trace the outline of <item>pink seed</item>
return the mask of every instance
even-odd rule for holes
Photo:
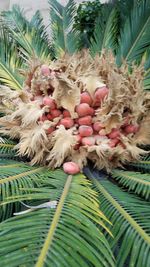
[[[69,117],[71,117],[71,115],[69,111],[68,110],[64,110],[63,112],[63,116],[64,118]]]
[[[92,123],[92,117],[90,116],[84,116],[86,117],[82,117],[78,119],[78,124],[81,125],[91,125]]]
[[[119,142],[119,141],[116,137],[115,139],[111,139],[109,142],[109,146],[112,148],[116,146]]]
[[[94,93],[94,98],[96,101],[100,101],[100,102],[107,96],[109,91],[107,87],[105,86],[103,87],[97,88],[95,94]]]
[[[92,104],[92,99],[88,92],[84,92],[81,94],[80,103],[86,103],[90,105]]]
[[[43,101],[43,105],[48,106],[52,109],[56,109],[56,105],[55,100],[49,97],[44,97]]]
[[[82,103],[77,106],[76,107],[76,112],[77,112],[79,117],[83,117],[89,115],[91,115],[92,110],[88,104],[86,103]]]
[[[85,137],[91,136],[93,134],[93,130],[92,127],[88,126],[80,126],[79,128],[79,132],[80,136]]]
[[[50,74],[50,70],[48,65],[42,65],[41,68],[41,74],[45,76],[49,76]]]
[[[52,119],[52,115],[51,114],[47,114],[47,119],[51,121]]]
[[[112,139],[116,138],[120,136],[120,131],[118,129],[114,128],[113,128],[110,134],[108,134],[108,136],[111,140]]]
[[[47,132],[45,133],[50,134],[54,131],[55,131],[55,127],[52,126],[45,131]]]
[[[60,116],[62,114],[60,110],[56,109],[52,109],[51,111],[52,119],[56,118]]]
[[[69,128],[73,127],[74,123],[73,119],[69,118],[71,117],[68,117],[64,118],[60,120],[60,124],[64,125],[65,128]]]
[[[139,126],[137,125],[133,125],[131,124],[127,126],[124,128],[125,133],[130,134],[131,133],[135,133],[139,130]]]
[[[47,116],[45,115],[43,115],[39,118],[41,119],[39,120],[45,122],[43,121],[47,120]]]
[[[103,123],[97,122],[96,121],[93,125],[93,129],[97,132],[98,132],[102,129],[104,128],[102,124]]]
[[[86,145],[91,146],[95,144],[95,138],[91,136],[87,137],[83,137],[82,140],[82,145]]]
[[[65,173],[73,175],[74,174],[76,174],[80,172],[80,168],[79,167],[76,163],[72,162],[67,162],[63,164],[63,169]]]

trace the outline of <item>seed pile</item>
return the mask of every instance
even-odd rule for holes
[[[65,55],[65,57],[49,64],[41,64],[37,61],[32,64],[29,71],[26,75],[23,91],[15,94],[10,88],[2,88],[0,96],[1,105],[7,110],[8,115],[0,119],[1,132],[14,138],[18,138],[19,142],[16,147],[20,155],[26,155],[31,158],[31,164],[37,163],[47,165],[53,168],[60,167],[63,163],[63,168],[66,173],[74,174],[82,170],[83,166],[87,164],[88,159],[92,160],[99,169],[104,168],[108,171],[128,161],[138,160],[142,154],[147,153],[138,146],[149,143],[150,131],[148,128],[150,100],[149,94],[144,92],[142,83],[143,79],[143,68],[133,66],[133,71],[129,74],[127,65],[123,64],[122,68],[117,68],[113,56],[109,53],[104,53],[93,60],[88,52],[85,52],[72,56]]]

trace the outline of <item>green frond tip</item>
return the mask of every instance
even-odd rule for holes
[[[94,33],[94,37],[91,41],[90,48],[89,48],[91,53],[93,56],[98,53],[100,53],[102,49],[112,49],[115,53],[118,43],[117,38],[118,40],[118,33],[119,15],[118,11],[115,7],[110,13],[107,19],[106,17],[106,24],[101,17],[100,15],[96,21]]]
[[[126,20],[123,28],[121,32],[121,35],[119,43],[119,48],[117,54],[117,62],[120,66],[122,59],[124,59],[128,62],[136,61],[138,63],[140,62],[145,52],[150,45],[150,30],[149,32],[150,24],[150,4],[149,0],[144,0],[139,3],[140,4],[135,4],[131,10]]]
[[[129,171],[125,171],[117,169],[112,171],[112,177],[116,180],[122,185],[135,193],[139,195],[144,197],[145,199],[150,200],[150,174],[148,173],[142,174],[144,173]]]
[[[136,163],[133,163],[135,162],[129,164],[129,166],[135,169],[144,173],[150,173],[150,156],[147,156],[143,158],[144,159]]]
[[[126,263],[128,267],[134,266],[139,267],[143,266],[146,267],[150,266],[150,220],[149,203],[140,199],[123,191],[109,181],[103,180],[97,180],[92,178],[95,188],[99,194],[101,205],[102,210],[110,220],[112,223],[112,228],[110,225],[110,228],[114,236],[114,239],[108,237],[111,246],[116,256],[116,267],[123,267]]]
[[[14,148],[16,144],[16,142],[9,139],[5,137],[0,137],[0,154],[2,158],[3,156],[8,155],[10,157],[15,157],[16,155],[16,150],[15,152]]]
[[[90,184],[83,175],[68,176],[59,170],[50,173],[54,176],[47,178],[47,184],[35,191],[31,189],[30,200],[40,199],[57,200],[58,204],[56,209],[50,209],[46,208],[28,213],[8,220],[0,224],[1,236],[0,248],[1,256],[1,263],[3,267],[8,266],[14,266],[23,265],[27,263],[32,267],[37,266],[43,267],[47,265],[51,267],[57,266],[66,267],[72,266],[77,267],[93,266],[98,267],[114,267],[114,261],[110,247],[104,236],[97,226],[103,217],[100,212],[96,193],[91,189]]]
[[[57,58],[63,56],[66,52],[70,54],[71,54],[75,53],[78,49],[79,39],[79,33],[73,29],[74,19],[74,17],[76,13],[76,4],[74,0],[69,0],[66,6],[62,6],[58,1],[54,0],[49,0],[50,8],[51,25],[52,29],[52,36],[55,55]]]
[[[3,22],[12,39],[14,40],[23,57],[29,60],[32,58],[38,58],[41,60],[46,61],[50,60],[51,56],[50,42],[48,36],[46,29],[46,27],[44,24],[43,19],[40,14],[38,10],[35,14],[31,21],[28,21],[25,16],[24,10],[20,9],[20,7],[16,5],[14,5],[11,10],[3,12]]]
[[[22,64],[22,60],[19,55],[18,52],[17,46],[16,45],[10,36],[9,32],[7,31],[5,26],[2,23],[0,26],[0,83],[6,85],[15,90],[20,90],[22,87],[23,83],[23,79],[19,72],[20,67],[21,69]]]

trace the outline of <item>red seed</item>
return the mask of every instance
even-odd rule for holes
[[[116,137],[115,139],[111,139],[109,142],[109,146],[112,148],[116,146],[119,142],[119,141]]]
[[[112,139],[116,138],[120,136],[120,131],[118,129],[114,128],[113,128],[110,134],[108,134],[108,136],[111,140]]]
[[[74,123],[73,119],[69,118],[71,117],[68,117],[64,118],[60,120],[60,124],[64,125],[65,128],[69,128],[73,127]]]
[[[91,109],[90,106],[86,103],[82,103],[77,106],[76,107],[76,112],[77,112],[79,117],[83,117],[88,115],[92,115],[91,114],[93,111],[92,107]]]
[[[79,128],[79,132],[80,136],[85,137],[91,136],[93,134],[93,130],[92,127],[88,126],[80,126]]]
[[[76,137],[77,143],[80,143],[82,139],[80,135],[78,134],[74,137]]]
[[[63,112],[63,116],[64,118],[69,117],[71,117],[71,115],[69,111],[68,110],[64,110]]]
[[[127,126],[124,128],[125,133],[130,134],[131,133],[135,133],[139,130],[139,126],[137,125],[133,125],[131,124]]]
[[[101,129],[99,132],[99,135],[102,136],[106,136],[106,133],[105,129]]]
[[[89,115],[93,116],[95,114],[95,110],[94,109],[90,107],[89,111]]]
[[[99,109],[101,105],[99,104],[102,104],[98,101],[94,100],[93,105],[93,107],[98,108],[99,106]]]
[[[104,87],[97,88],[95,93],[94,96],[95,101],[100,101],[100,102],[107,96],[109,91],[107,87],[106,86],[102,86]]]
[[[41,74],[45,76],[49,76],[50,74],[50,70],[48,65],[42,65],[41,68]]]
[[[97,132],[98,132],[102,129],[104,128],[102,124],[103,123],[97,122],[96,121],[93,125],[93,129]]]
[[[95,144],[95,138],[91,136],[87,137],[83,137],[82,140],[82,145],[86,145],[91,146]]]
[[[52,109],[54,110],[51,110],[52,119],[56,118],[60,116],[62,114],[60,110],[56,109]]]
[[[65,173],[73,175],[74,174],[76,174],[80,172],[80,168],[79,167],[76,163],[72,162],[67,162],[63,164],[63,169]]]
[[[84,116],[86,117],[82,117],[78,119],[78,124],[81,125],[91,125],[92,123],[92,117],[90,116]]]
[[[43,121],[47,120],[47,116],[45,115],[43,115],[39,118],[41,119],[39,120],[45,122]]]
[[[45,131],[47,132],[45,133],[50,134],[54,131],[55,131],[55,127],[52,126]]]
[[[52,115],[51,114],[47,114],[47,119],[51,121],[52,119]]]
[[[84,92],[81,94],[80,103],[86,103],[90,105],[92,104],[92,99],[88,92]]]
[[[48,106],[52,109],[56,109],[56,105],[55,100],[49,97],[44,97],[43,101],[43,105]]]

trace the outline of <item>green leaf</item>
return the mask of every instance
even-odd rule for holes
[[[30,23],[25,17],[24,11],[20,9],[20,7],[16,5],[14,5],[11,11],[7,11],[3,12],[3,22],[6,26],[8,31],[10,32],[11,36],[15,41],[24,57],[28,60],[31,60],[31,58],[38,58],[42,60],[49,61],[50,59],[50,55],[51,51],[50,49],[50,45],[46,31],[42,17],[41,17],[39,12],[36,12]]]
[[[0,190],[1,210],[0,214],[1,216],[1,220],[3,220],[6,218],[10,217],[12,214],[13,209],[18,211],[18,204],[13,205],[13,201],[9,201],[7,200],[11,197],[14,201],[14,197],[19,194],[23,194],[26,192],[28,192],[29,188],[34,187],[41,186],[41,181],[42,177],[46,176],[49,172],[48,170],[41,167],[32,167],[20,161],[14,161],[12,164],[12,161],[7,159],[5,161],[4,158],[2,162],[0,159],[1,164],[0,165]],[[6,206],[6,203],[10,203],[8,204]],[[25,188],[24,190],[22,189]]]
[[[150,30],[149,32],[150,24],[150,4],[149,0],[143,0],[139,4],[134,6],[130,11],[130,13],[127,19],[121,32],[121,35],[119,43],[119,48],[117,54],[117,62],[120,66],[122,59],[124,59],[131,63],[133,61],[137,61],[137,62],[141,61],[141,59],[146,50],[150,45]]]
[[[74,1],[75,0],[69,0],[66,6],[62,6],[60,3],[55,0],[49,0],[50,8],[51,23],[52,31],[52,36],[55,54],[57,58],[58,57],[62,56],[65,52],[72,54],[78,50],[79,36],[77,32],[78,31],[73,30],[74,18],[74,17],[76,13],[76,5]]]
[[[144,159],[136,163],[129,163],[129,167],[130,166],[139,171],[146,173],[150,173],[150,156],[147,156],[143,158]]]
[[[1,157],[3,154],[3,156],[7,154],[10,156],[8,157],[15,157],[16,155],[14,148],[16,144],[16,142],[4,137],[0,137],[0,151]]]
[[[63,266],[68,267],[72,266],[77,267],[93,266],[98,267],[102,266],[107,267],[114,266],[114,260],[108,243],[99,229],[94,222],[101,222],[104,216],[100,213],[95,193],[90,187],[89,183],[83,175],[63,177],[59,178],[55,171],[55,176],[59,181],[59,185],[55,199],[50,187],[43,187],[42,193],[39,193],[39,198],[46,199],[57,200],[58,204],[56,210],[45,208],[38,211],[33,211],[27,214],[18,216],[10,219],[0,224],[1,234],[0,250],[1,254],[1,263],[3,267],[8,266],[14,267],[19,265],[23,265],[27,263],[31,266],[41,267],[44,266]],[[55,180],[53,177],[48,179],[54,184]]]
[[[106,180],[104,175],[100,173],[96,175],[88,171],[88,177],[92,180],[95,189],[99,194],[101,205],[102,210],[112,223],[109,227],[113,234],[114,238],[108,237],[108,240],[116,256],[116,267],[123,267],[126,262],[129,267],[133,266],[140,267],[142,266],[147,267],[150,265],[150,220],[149,203],[123,191],[115,185],[108,180]]]
[[[148,173],[143,174],[143,173],[132,171],[125,171],[117,169],[116,169],[112,171],[112,177],[116,180],[122,185],[132,191],[136,194],[143,196],[145,199],[150,200],[150,174]]]
[[[13,89],[18,90],[22,89],[23,79],[19,73],[19,69],[21,68],[22,64],[22,59],[19,57],[17,48],[15,44],[11,38],[10,38],[9,34],[3,24],[1,24],[0,27],[0,83],[8,86]]]
[[[107,20],[106,25],[104,23],[100,15],[96,22],[95,27],[94,33],[94,37],[91,41],[90,49],[91,53],[93,56],[97,53],[100,53],[102,49],[106,48],[107,49],[111,49],[114,51],[116,50],[117,46],[118,31],[119,27],[118,28],[119,20],[119,14],[117,9],[115,7],[111,12]]]

